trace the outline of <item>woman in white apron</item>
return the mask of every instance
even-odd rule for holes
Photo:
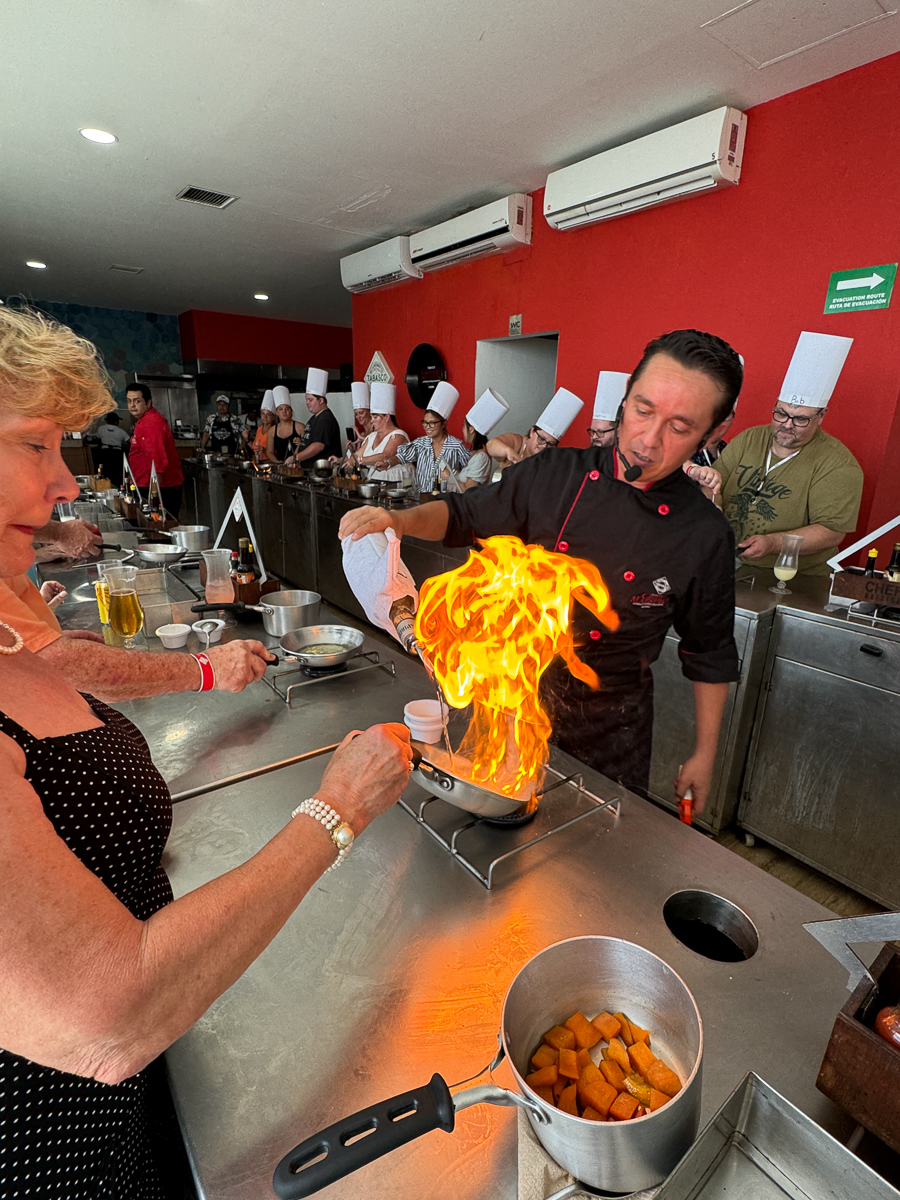
[[[375,471],[374,464],[384,459],[393,457],[400,445],[409,442],[409,436],[396,425],[394,418],[396,409],[396,389],[393,384],[373,383],[370,390],[370,410],[373,429],[363,440],[356,454],[357,462],[366,469],[370,480],[383,481],[410,481],[412,471],[405,463]]]

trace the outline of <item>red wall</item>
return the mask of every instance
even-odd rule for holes
[[[352,361],[352,333],[350,328],[198,310],[190,310],[178,316],[183,360],[202,358],[222,361],[273,364],[285,366],[319,366],[323,368],[337,368],[343,363]]]
[[[823,316],[829,273],[900,259],[900,103],[900,55],[895,55],[750,110],[742,180],[738,187],[570,232],[552,231],[541,214],[542,192],[535,193],[533,246],[352,299],[356,378],[379,348],[399,381],[398,422],[417,434],[419,416],[401,383],[409,353],[418,342],[429,341],[441,351],[461,399],[450,425],[455,433],[473,397],[476,340],[507,335],[509,315],[523,313],[523,333],[559,330],[557,382],[592,403],[598,369],[631,370],[647,340],[665,330],[690,325],[726,337],[746,359],[745,383],[733,432],[768,420],[799,332],[804,329],[855,338],[824,426],[848,445],[862,465],[866,479],[859,528],[864,530],[877,491],[879,513],[900,512],[900,283],[890,309]],[[584,446],[586,420],[577,420],[563,443]]]

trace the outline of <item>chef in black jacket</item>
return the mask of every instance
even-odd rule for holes
[[[622,406],[615,447],[551,450],[507,469],[499,483],[408,510],[355,509],[341,521],[341,536],[359,537],[392,526],[397,532],[460,547],[494,534],[509,534],[556,551],[588,559],[599,568],[621,623],[610,632],[578,604],[574,617],[579,656],[601,676],[599,692],[573,678],[560,660],[543,676],[544,699],[553,719],[555,742],[577,758],[635,791],[647,791],[652,733],[652,663],[658,656],[670,626],[677,632],[683,673],[693,684],[697,729],[695,746],[674,784],[677,797],[692,789],[695,811],[701,811],[709,793],[728,685],[739,678],[739,664],[734,639],[734,543],[726,520],[684,473],[681,464],[729,418],[744,376],[738,355],[720,338],[693,330],[678,330],[651,341],[631,376]]]

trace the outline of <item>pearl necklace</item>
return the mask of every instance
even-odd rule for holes
[[[14,640],[13,645],[9,646],[0,645],[0,654],[9,655],[13,655],[18,653],[24,648],[24,641],[20,633],[4,622],[0,620],[0,627],[8,631]]]

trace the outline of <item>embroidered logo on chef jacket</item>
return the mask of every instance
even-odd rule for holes
[[[653,586],[656,592],[660,595],[664,595],[672,590],[671,589],[668,579],[663,576],[653,581]]]
[[[665,606],[667,604],[670,597],[655,593],[644,592],[631,597],[631,605],[646,609]]]

